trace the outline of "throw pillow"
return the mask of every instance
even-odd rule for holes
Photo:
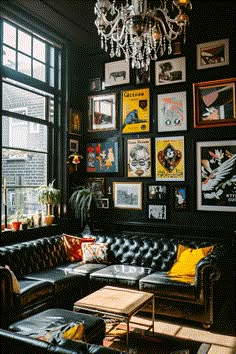
[[[176,262],[174,264],[168,273],[169,275],[174,276],[190,276],[194,277],[195,275],[196,266],[199,261],[210,253],[214,248],[214,246],[205,247],[203,248],[194,249],[186,247],[182,245],[178,245],[177,256]]]
[[[100,243],[95,243],[93,244],[89,243],[85,243],[83,244],[82,245],[82,262],[83,264],[88,263],[108,263],[108,244]]]
[[[13,286],[13,292],[17,294],[21,293],[20,292],[20,284],[16,277],[14,273],[7,264],[6,266],[5,264],[5,268],[9,270],[11,274]]]
[[[66,252],[71,262],[80,261],[82,261],[82,247],[81,247],[83,243],[94,243],[96,239],[92,238],[82,238],[75,236],[64,234],[63,233],[63,238]]]

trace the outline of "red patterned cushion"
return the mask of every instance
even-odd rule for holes
[[[94,244],[89,243],[85,243],[83,244],[82,245],[82,263],[108,263],[108,244],[100,243],[92,243]]]
[[[67,254],[71,262],[80,261],[82,260],[82,247],[81,247],[83,243],[94,243],[95,241],[95,239],[91,237],[89,238],[82,238],[70,235],[64,234],[63,235],[64,243]]]

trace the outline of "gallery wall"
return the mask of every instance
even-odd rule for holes
[[[70,58],[70,107],[79,111],[81,122],[80,130],[77,135],[69,134],[68,139],[78,140],[79,150],[84,158],[76,170],[68,172],[68,180],[70,193],[81,185],[95,181],[102,185],[104,202],[103,207],[96,210],[93,220],[95,227],[107,227],[113,224],[124,229],[153,230],[169,228],[179,230],[183,227],[205,230],[235,229],[236,191],[235,182],[224,186],[223,194],[217,198],[212,195],[206,207],[204,200],[197,203],[197,196],[202,194],[198,191],[201,186],[201,161],[204,157],[214,170],[220,163],[203,154],[209,150],[214,153],[218,149],[224,153],[224,158],[220,156],[221,164],[231,156],[226,157],[227,151],[231,154],[236,154],[236,131],[235,116],[217,123],[202,121],[200,102],[204,87],[208,87],[207,93],[216,92],[229,84],[234,94],[230,109],[235,109],[235,68],[235,45],[234,41],[235,25],[235,6],[234,2],[212,1],[205,3],[193,1],[193,10],[190,16],[191,25],[188,30],[187,43],[181,49],[181,53],[168,58],[164,57],[159,60],[181,65],[182,78],[167,82],[157,82],[160,75],[156,72],[161,69],[160,61],[150,63],[150,82],[138,83],[135,69],[129,68],[130,77],[128,83],[123,83],[121,78],[112,85],[104,87],[104,81],[109,79],[110,62],[114,69],[118,69],[122,58],[111,60],[108,54],[100,53],[94,56],[71,49]],[[143,129],[141,125],[127,131],[123,130],[125,103],[124,96],[126,92],[140,94],[148,104],[149,114],[149,125]],[[158,152],[165,149],[165,143],[170,137],[173,144],[177,143],[176,151],[181,150],[181,161],[184,174],[170,178],[157,177]],[[150,168],[145,176],[132,175],[128,165],[129,145],[140,140],[148,142],[150,150]],[[163,98],[174,99],[179,98],[179,92],[182,104],[185,116],[184,126],[175,129],[161,128],[161,103]],[[96,101],[98,95],[98,99],[116,96],[116,121],[109,121],[109,129],[96,125],[90,115],[89,103]],[[111,144],[116,150],[117,163],[115,171],[104,168],[101,172],[97,166],[94,170],[88,169],[88,146],[95,148],[99,142],[104,150]],[[197,68],[197,49],[215,45],[215,41],[223,40],[219,45],[226,44],[229,50],[229,63],[225,65],[215,64]],[[119,189],[133,187],[134,182],[138,184],[134,187],[140,199],[134,203],[136,209],[122,207],[122,203],[116,198]],[[165,216],[150,218],[150,205],[163,206]],[[161,197],[156,194],[156,199],[150,199],[151,186],[157,186],[157,190],[164,191]],[[179,206],[175,194],[182,191],[187,202]],[[91,90],[91,84],[101,82],[101,90]],[[236,173],[235,161],[230,167],[231,173],[228,180]],[[126,97],[127,105],[133,105]],[[198,148],[202,155],[197,157]],[[162,145],[156,145],[160,138]],[[210,114],[209,109],[204,112]],[[116,193],[114,201],[114,188]]]

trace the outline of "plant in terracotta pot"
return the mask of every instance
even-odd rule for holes
[[[22,219],[26,216],[19,210],[17,210],[15,214],[10,217],[11,222],[13,229],[17,231],[18,230],[19,230],[22,223]]]
[[[40,186],[38,189],[39,193],[38,198],[39,202],[47,206],[47,213],[45,217],[45,223],[50,226],[53,222],[55,217],[53,213],[54,209],[54,206],[58,205],[60,202],[61,197],[61,193],[59,189],[54,188],[54,184],[55,180],[52,181],[52,182],[47,185]]]
[[[79,221],[82,229],[89,223],[90,213],[92,205],[93,200],[94,201],[92,188],[86,187],[80,187],[79,189],[73,192],[69,199],[69,205],[74,212],[75,216]]]

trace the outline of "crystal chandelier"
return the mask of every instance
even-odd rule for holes
[[[192,9],[191,0],[161,0],[158,7],[148,5],[146,0],[130,0],[126,0],[126,4],[119,2],[119,7],[116,3],[116,0],[112,3],[108,0],[97,0],[94,10],[97,17],[95,23],[101,38],[101,48],[108,52],[108,45],[109,43],[111,57],[125,55],[126,60],[131,59],[132,68],[145,68],[147,71],[151,60],[157,60],[158,56],[162,56],[166,52],[169,56],[172,52],[172,42],[179,37],[185,44],[186,38],[186,28],[189,23],[189,18],[186,12]]]

